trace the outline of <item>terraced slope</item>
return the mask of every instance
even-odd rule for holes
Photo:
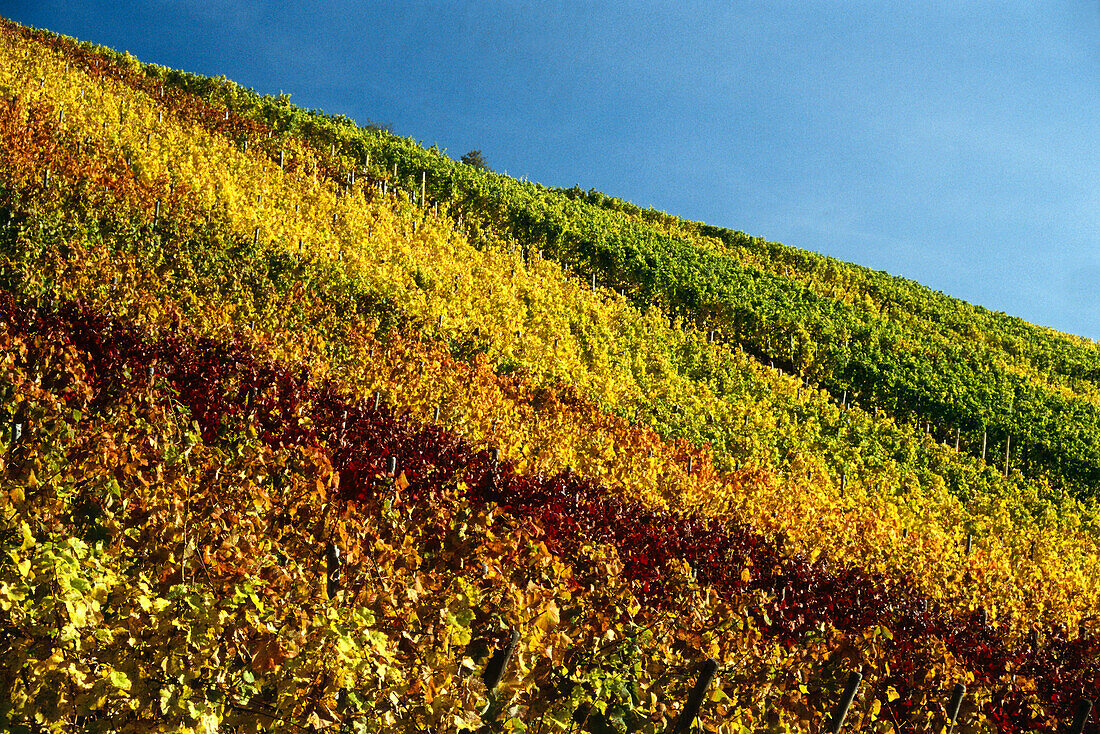
[[[697,721],[723,732],[819,728],[852,668],[865,674],[852,727],[917,731],[944,724],[943,704],[956,681],[971,687],[960,719],[967,730],[1050,728],[1096,692],[1097,539],[1090,486],[1093,345],[992,315],[887,277],[579,191],[556,191],[471,169],[401,138],[263,98],[230,84],[150,67],[114,53],[5,22],[0,47],[0,278],[5,342],[3,544],[0,608],[4,665],[0,710],[16,726],[39,719],[60,729],[265,728],[590,730],[663,731],[676,717],[705,658],[717,660],[719,675]],[[972,454],[979,427],[1012,426],[964,370],[954,394],[922,372],[973,340],[971,367],[1028,410],[1079,413],[1074,435],[1054,415],[1047,438],[1018,433],[1008,475]],[[489,674],[514,629],[518,645],[494,694]],[[950,395],[973,407],[937,414]]]

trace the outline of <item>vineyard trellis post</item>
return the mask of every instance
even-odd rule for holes
[[[957,719],[961,705],[966,693],[966,686],[961,683],[957,683],[953,689],[951,698],[946,711],[948,719],[947,734],[951,734]]]
[[[340,580],[340,564],[341,566],[339,547],[331,541],[327,543],[325,556],[326,560],[326,592],[329,600],[333,600],[339,588]]]
[[[688,731],[698,712],[704,697],[717,672],[718,666],[714,659],[708,658],[704,664],[693,688],[682,711],[671,728],[667,729],[667,734],[682,734]]]
[[[832,716],[828,724],[827,731],[831,734],[839,734],[841,730],[848,711],[855,697],[863,677],[861,672],[857,671],[853,671],[849,676],[842,695]]]
[[[518,630],[512,629],[509,635],[509,641],[504,647],[494,652],[487,664],[483,677],[487,690],[492,693],[502,680],[508,664],[518,644],[520,636]]]
[[[1083,698],[1076,707],[1073,720],[1068,730],[1068,734],[1082,734],[1091,712],[1093,706],[1092,701]]]
[[[481,713],[482,718],[492,722],[499,712],[494,710],[496,702],[495,692],[504,676],[508,665],[518,644],[520,637],[519,632],[515,629],[511,629],[507,644],[502,648],[494,652],[487,664],[482,679],[487,689],[488,701]]]

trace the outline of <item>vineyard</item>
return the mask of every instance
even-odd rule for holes
[[[217,80],[144,64],[129,55],[0,20],[0,720],[8,731],[654,732],[1100,732],[1092,704],[1100,690],[1100,346],[961,302],[899,278],[583,190],[549,188],[455,161],[437,149]]]

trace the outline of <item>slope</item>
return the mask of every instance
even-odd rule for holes
[[[348,493],[369,505],[348,522],[371,524],[390,493],[410,512],[437,512],[441,496],[467,514],[488,499],[541,519],[529,532],[547,533],[548,557],[591,579],[589,593],[615,575],[623,577],[608,605],[562,586],[544,596],[588,622],[542,622],[567,634],[543,658],[530,639],[521,677],[527,697],[560,706],[550,718],[618,706],[659,723],[685,684],[649,672],[641,695],[612,692],[636,673],[565,659],[574,642],[607,634],[606,609],[636,609],[655,573],[683,579],[701,616],[727,603],[740,610],[739,634],[696,637],[711,623],[675,615],[645,620],[664,632],[648,655],[720,656],[731,695],[766,686],[798,690],[792,661],[829,660],[811,699],[758,697],[734,709],[744,722],[775,716],[794,725],[836,692],[839,663],[858,657],[874,683],[865,718],[935,716],[934,693],[915,683],[923,675],[947,684],[964,669],[980,684],[973,721],[1044,721],[1073,703],[1072,686],[1095,687],[1086,665],[1052,681],[1046,674],[1060,655],[1089,660],[1088,633],[1029,641],[1030,630],[1092,622],[1097,560],[1090,510],[1016,472],[1009,478],[886,417],[852,408],[733,347],[680,327],[658,308],[636,309],[626,298],[577,280],[536,252],[541,236],[517,240],[506,213],[512,192],[471,205],[461,192],[429,202],[413,175],[394,180],[388,150],[411,143],[339,122],[341,152],[317,131],[330,121],[237,91],[252,108],[221,107],[172,87],[175,75],[8,25],[4,143],[5,285],[23,303],[8,320],[15,328],[22,308],[85,314],[78,335],[138,328],[139,340],[184,339],[108,371],[102,405],[124,399],[144,371],[168,378],[155,397],[197,422],[190,441],[215,453],[289,451],[305,426],[318,466],[303,471],[302,482],[321,481],[301,516],[337,512],[327,495]],[[402,449],[349,431],[377,389],[411,419],[431,418],[481,446],[490,441],[522,477],[565,476],[548,497],[469,493],[473,477],[390,471],[387,456],[414,463],[428,439],[416,431]],[[299,722],[332,707],[348,670],[332,669],[323,685],[279,676],[285,660],[271,665],[276,687],[250,693]],[[24,552],[43,531],[64,544],[66,503],[108,505],[107,470],[100,466],[91,499],[64,490],[42,519],[17,504],[11,540]],[[355,722],[442,722],[450,715],[441,703],[415,714],[379,702],[412,695],[396,672],[357,704]],[[154,564],[178,595],[195,591],[183,574],[190,544],[166,545],[164,556],[135,561],[113,535],[96,552],[116,563]],[[214,503],[247,496],[266,481],[235,468],[227,482],[199,480]],[[246,676],[269,664],[262,651],[291,638],[245,626],[253,660],[232,675]],[[344,604],[279,608],[280,619],[359,613],[360,596],[344,596]],[[581,535],[595,539],[579,556],[553,529],[573,515],[594,518]],[[386,659],[404,637],[370,638],[371,623],[352,622],[358,644]],[[290,392],[268,395],[249,360],[275,360]],[[291,132],[239,114],[268,107],[307,121]],[[312,546],[333,542],[332,525],[323,525],[300,548],[276,552],[307,567]],[[423,570],[449,568],[426,539],[408,541]],[[371,562],[360,542],[338,539],[351,569],[365,573]],[[482,612],[497,626],[535,623],[519,600],[512,612]],[[191,342],[204,345],[195,375],[172,365]],[[329,380],[343,392],[346,412],[317,406]],[[742,538],[723,556],[693,557],[719,537]],[[790,646],[780,665],[775,647],[753,648],[753,629]],[[14,398],[6,413],[22,435],[34,423]],[[194,553],[233,544],[226,530],[195,542]],[[169,508],[192,494],[187,481],[167,481]],[[45,495],[72,484],[54,458]],[[1003,683],[1007,659],[1039,688]],[[566,703],[544,686],[563,676],[575,686]],[[214,510],[200,504],[175,515],[182,527]],[[124,433],[135,418],[110,406],[108,422]],[[418,625],[415,644],[437,650],[437,633]],[[26,463],[12,461],[11,489],[27,485]],[[371,457],[362,470],[340,463],[351,448]],[[248,542],[269,545],[278,533],[262,524]],[[231,91],[224,83],[179,76],[180,83]],[[249,417],[272,399],[282,408],[275,418]],[[436,604],[454,605],[454,588],[434,587]],[[179,425],[156,445],[179,444],[189,418]],[[657,528],[679,528],[657,553]],[[573,482],[568,465],[603,483]],[[143,498],[143,479],[131,479],[126,491]],[[922,634],[941,647],[917,655]],[[585,554],[611,552],[613,560],[592,564]],[[885,647],[880,629],[908,641]],[[482,690],[456,709],[471,715]],[[528,541],[506,539],[511,559]],[[501,190],[534,186],[494,178]],[[19,369],[50,373],[32,359]],[[384,606],[371,613],[392,620],[395,610]],[[345,154],[370,142],[363,159]],[[218,650],[214,648],[195,648],[195,661]],[[404,569],[382,567],[391,583]],[[370,532],[394,539],[407,529]],[[939,604],[920,611],[922,594]],[[295,695],[315,709],[294,709]],[[353,688],[367,685],[357,667]],[[638,528],[622,538],[610,530]]]

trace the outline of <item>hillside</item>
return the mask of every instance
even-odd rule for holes
[[[957,732],[1057,730],[1100,692],[1100,552],[1095,493],[1100,479],[1100,363],[1096,344],[967,304],[903,279],[579,189],[558,190],[467,166],[416,142],[215,80],[144,64],[127,55],[3,21],[0,25],[0,413],[4,450],[0,471],[0,714],[12,730],[373,731],[667,731],[678,720],[700,674],[716,671],[692,725],[710,731],[822,731],[852,671],[863,675],[845,730],[917,732],[946,727],[952,688],[965,684]]]

